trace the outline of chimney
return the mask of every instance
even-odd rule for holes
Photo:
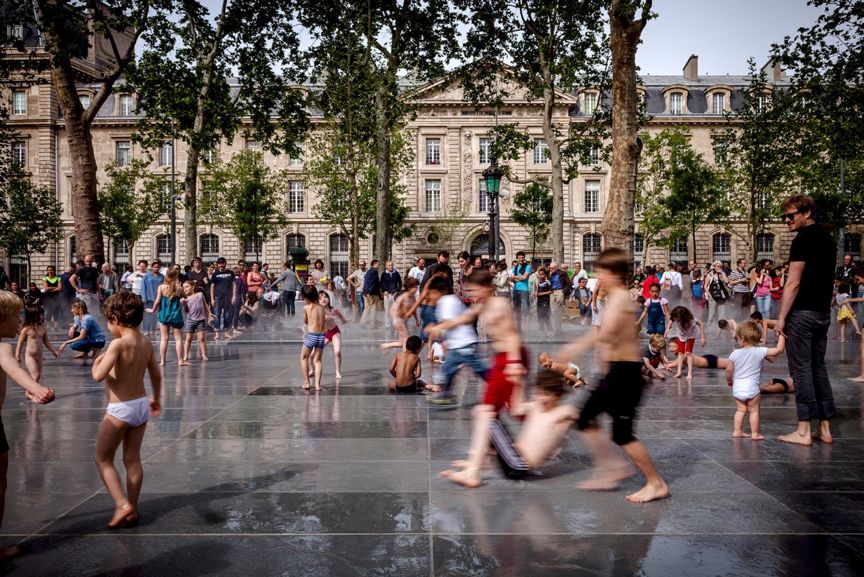
[[[684,66],[683,71],[683,75],[685,80],[692,81],[698,81],[698,56],[694,54],[691,54]]]
[[[781,63],[777,60],[772,60],[768,61],[762,69],[766,74],[769,81],[782,81],[788,77],[782,67]]]

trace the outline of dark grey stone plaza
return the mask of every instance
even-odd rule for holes
[[[343,381],[335,383],[331,349],[324,352],[325,388],[320,394],[303,392],[297,328],[210,347],[211,361],[178,368],[172,357],[165,371],[164,412],[149,422],[143,448],[145,477],[138,526],[110,532],[104,528],[114,509],[93,465],[95,433],[104,414],[105,393],[90,377],[90,364],[67,357],[46,361],[43,382],[57,391],[56,403],[33,406],[11,382],[2,417],[11,446],[5,516],[0,545],[20,544],[25,554],[2,565],[1,574],[28,576],[247,576],[464,575],[829,576],[859,576],[864,566],[864,397],[861,384],[847,380],[859,373],[859,342],[830,342],[828,359],[839,416],[832,424],[836,441],[807,447],[779,443],[775,436],[792,431],[797,423],[793,395],[765,395],[762,404],[762,441],[731,438],[734,402],[722,371],[696,369],[694,380],[655,380],[645,391],[636,428],[672,492],[668,499],[643,505],[630,504],[623,497],[642,486],[637,476],[613,492],[586,492],[574,488],[590,467],[588,452],[574,429],[560,454],[535,479],[511,482],[495,469],[484,471],[485,485],[470,491],[437,476],[452,460],[464,458],[469,445],[471,409],[483,384],[465,371],[458,382],[459,406],[435,407],[422,395],[392,395],[384,385],[390,355],[377,348],[385,334],[347,325]],[[728,337],[699,350],[726,356],[734,346]],[[765,370],[765,378],[787,375],[785,357]],[[528,342],[533,355],[564,343]],[[589,328],[567,327],[569,337]]]

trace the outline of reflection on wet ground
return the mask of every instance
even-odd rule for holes
[[[333,381],[332,351],[325,352],[325,391],[310,395],[302,392],[298,366],[299,344],[238,343],[212,346],[210,362],[181,369],[168,365],[163,414],[150,422],[144,443],[145,479],[139,526],[113,534],[102,529],[113,508],[91,464],[96,430],[103,413],[104,393],[89,377],[89,366],[72,360],[46,361],[45,382],[57,389],[57,403],[44,407],[28,406],[18,388],[10,386],[3,418],[11,445],[6,512],[0,545],[21,542],[27,554],[0,567],[0,575],[222,575],[444,575],[859,575],[864,562],[864,386],[845,380],[856,373],[857,343],[829,345],[830,365],[840,416],[834,425],[836,443],[808,448],[781,444],[772,437],[792,429],[796,415],[791,395],[763,398],[763,443],[730,438],[734,404],[721,371],[701,371],[693,381],[657,381],[646,390],[637,430],[673,491],[670,500],[646,505],[630,505],[622,496],[639,485],[638,479],[628,480],[619,492],[587,493],[573,489],[589,468],[588,454],[575,431],[540,478],[514,483],[491,469],[482,488],[466,491],[436,476],[452,459],[466,455],[470,433],[470,408],[477,398],[479,383],[467,376],[459,385],[463,405],[447,410],[428,406],[423,396],[392,396],[383,387],[388,356],[374,346],[384,333],[363,333],[348,331],[342,382]],[[708,347],[708,353],[729,354],[730,342]],[[766,376],[780,376],[786,367],[781,363],[766,370]],[[545,344],[530,343],[535,353]]]

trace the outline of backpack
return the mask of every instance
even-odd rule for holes
[[[691,287],[691,292],[693,300],[700,300],[704,298],[704,287],[701,281],[692,282]]]
[[[722,280],[715,277],[709,286],[709,292],[713,301],[720,303],[724,303],[729,297],[728,289],[727,288]]]

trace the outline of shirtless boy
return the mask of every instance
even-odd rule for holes
[[[41,385],[31,377],[28,372],[20,367],[14,356],[11,345],[6,343],[0,343],[0,410],[5,402],[6,390],[6,379],[7,375],[21,387],[31,401],[41,404],[46,404],[54,401],[54,392],[50,389]],[[19,329],[19,313],[22,307],[22,301],[11,292],[0,290],[0,338],[14,338]],[[2,526],[5,504],[6,478],[9,460],[9,446],[0,416],[0,526]],[[19,555],[22,551],[17,547],[0,547],[0,561]]]
[[[599,333],[589,333],[577,341],[562,348],[556,356],[559,360],[575,358],[585,350],[596,345],[606,367],[606,374],[588,399],[579,416],[577,424],[594,456],[594,476],[580,483],[579,488],[590,490],[610,490],[616,488],[622,480],[630,476],[632,471],[626,462],[612,450],[612,446],[597,423],[596,417],[605,412],[612,417],[612,441],[619,446],[646,478],[646,484],[642,489],[626,497],[629,502],[642,503],[665,498],[669,493],[667,486],[657,471],[646,449],[633,435],[633,423],[644,385],[642,370],[643,363],[638,340],[638,327],[632,321],[632,302],[627,291],[628,257],[623,250],[616,248],[603,250],[595,264],[598,277],[607,291],[607,301]]]
[[[323,370],[322,359],[322,354],[326,343],[325,334],[326,317],[324,307],[318,303],[318,291],[314,285],[308,284],[302,287],[301,293],[306,303],[304,307],[304,322],[306,331],[303,342],[300,361],[304,379],[303,389],[310,389],[309,374],[309,360],[311,359],[314,370],[315,391],[320,391]]]
[[[25,306],[24,324],[19,333],[19,338],[15,353],[16,360],[20,361],[23,357],[25,367],[36,382],[40,381],[43,364],[43,347],[47,348],[55,358],[60,357],[60,353],[53,345],[49,339],[44,323],[44,319],[42,307],[38,305]]]
[[[144,306],[139,296],[124,291],[111,296],[103,307],[109,330],[114,337],[107,349],[93,362],[92,375],[96,382],[104,381],[109,404],[97,434],[95,460],[100,476],[115,504],[114,514],[107,526],[108,530],[136,524],[139,518],[137,507],[143,479],[143,468],[139,454],[147,423],[151,415],[158,415],[161,410],[160,402],[162,378],[150,341],[141,334],[138,328],[143,319]],[[125,495],[119,474],[114,464],[115,452],[122,441],[123,445],[123,461],[126,471],[126,491]],[[145,372],[149,373],[153,394],[148,398],[144,383]]]
[[[419,354],[423,344],[419,336],[411,336],[406,339],[405,350],[398,352],[392,360],[389,369],[390,374],[396,379],[388,382],[388,388],[396,393],[405,394],[417,393],[427,389],[433,390],[438,388],[426,384],[421,379],[422,369]]]
[[[406,341],[409,337],[409,332],[405,320],[413,315],[416,327],[420,327],[420,321],[416,311],[415,304],[417,300],[417,288],[419,284],[416,278],[411,277],[407,277],[404,282],[404,292],[396,298],[389,312],[391,316],[393,326],[399,337],[400,340],[381,344],[381,349],[396,348],[400,348],[404,350]],[[414,311],[410,315],[408,311]]]
[[[560,402],[567,390],[567,383],[560,375],[548,370],[542,370],[537,377],[534,401],[522,402],[516,395],[510,410],[512,415],[526,417],[514,443],[496,417],[496,413],[491,405],[479,405],[474,412],[472,442],[468,460],[455,463],[462,470],[444,470],[441,476],[472,489],[481,485],[481,472],[491,444],[507,477],[515,479],[521,478],[537,468],[559,449],[569,429],[577,417],[577,410],[571,404]]]

